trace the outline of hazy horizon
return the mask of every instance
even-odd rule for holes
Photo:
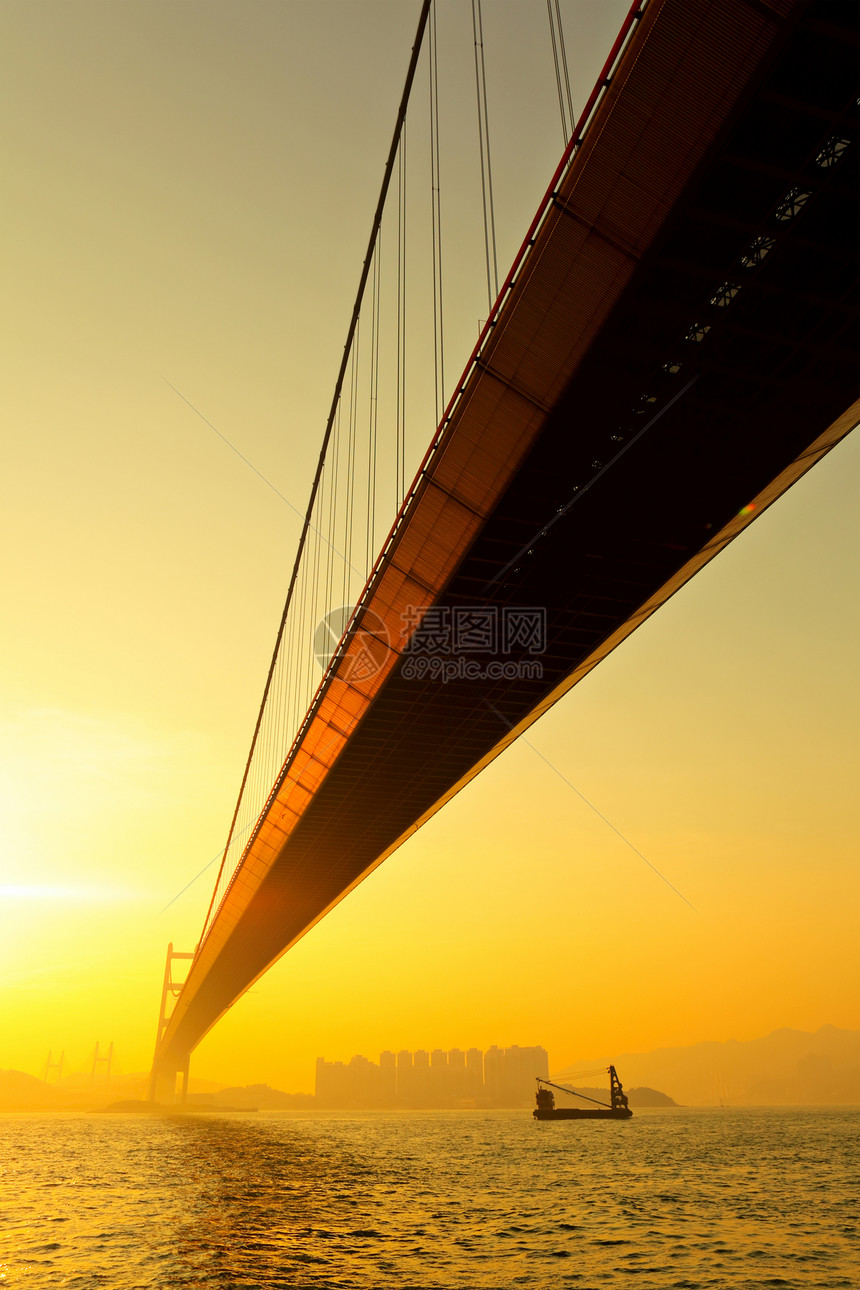
[[[847,1030],[825,1024],[814,1033],[782,1028],[748,1041],[699,1041],[692,1045],[633,1053],[615,1053],[577,1060],[565,1068],[556,1067],[549,1054],[549,1077],[586,1088],[601,1084],[593,1075],[610,1062],[618,1063],[618,1072],[627,1090],[649,1088],[673,1098],[680,1106],[739,1105],[753,1106],[812,1105],[860,1105],[860,1030]],[[86,1096],[93,1102],[109,1100],[146,1082],[147,1071],[124,1072],[114,1067],[109,1083],[105,1081],[103,1065],[93,1081],[90,1069],[64,1070],[62,1082],[57,1084],[55,1070],[44,1085],[61,1096],[63,1092]],[[222,1090],[264,1088],[289,1096],[314,1098],[314,1073],[312,1069],[303,1088],[281,1089],[261,1072],[241,1084],[212,1077],[212,1072],[192,1074],[189,1087],[192,1095],[215,1094]],[[321,1055],[327,1061],[347,1064],[357,1056],[376,1064],[384,1053],[395,1054],[400,1051],[389,1047],[376,1054],[366,1052]],[[45,1073],[31,1071],[21,1073],[42,1081]],[[501,1044],[490,1047],[504,1049],[513,1045]],[[415,1049],[429,1056],[433,1050]],[[588,1082],[579,1074],[587,1070]],[[0,1110],[4,1102],[0,1089]]]

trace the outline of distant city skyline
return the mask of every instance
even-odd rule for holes
[[[348,1063],[316,1058],[315,1097],[322,1106],[347,1108],[398,1107],[410,1108],[520,1107],[529,1105],[534,1097],[535,1078],[549,1078],[548,1052],[541,1046],[510,1046],[504,1049],[494,1045],[484,1052],[474,1046],[465,1051],[456,1047],[451,1049],[383,1051],[377,1063],[359,1054],[353,1056]]]

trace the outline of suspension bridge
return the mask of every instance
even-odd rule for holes
[[[238,998],[326,913],[848,433],[858,421],[857,211],[860,103],[858,10],[847,0],[635,0],[579,120],[573,120],[559,5],[548,4],[559,104],[567,145],[512,266],[499,285],[496,265],[490,140],[480,3],[472,6],[488,296],[488,318],[452,392],[444,375],[436,12],[424,0],[356,301],[245,773],[201,938],[192,955],[168,954],[153,1074],[153,1095],[169,1099],[194,1047]],[[405,479],[407,124],[411,123],[410,90],[418,74],[429,80],[436,431],[411,485]],[[171,979],[176,956],[191,960],[183,983]],[[387,358],[382,313],[394,321]],[[386,503],[397,512],[385,537]]]

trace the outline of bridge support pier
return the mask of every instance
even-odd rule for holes
[[[153,1065],[150,1080],[148,1101],[167,1106],[186,1105],[188,1092],[190,1058],[186,1058],[184,1064],[180,1068],[167,1067],[157,1062]]]
[[[190,1057],[187,1057],[183,1066],[178,1073],[181,1079],[179,1094],[179,1101],[182,1106],[185,1106],[187,1102],[189,1077]]]

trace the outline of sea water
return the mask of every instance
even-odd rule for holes
[[[536,1124],[528,1112],[303,1113],[151,1115],[33,1113],[0,1115],[0,1285],[138,1290],[157,1288],[398,1287],[501,1290],[505,1287],[650,1290],[860,1287],[858,1232],[860,1109],[642,1110],[627,1122],[573,1121]]]

